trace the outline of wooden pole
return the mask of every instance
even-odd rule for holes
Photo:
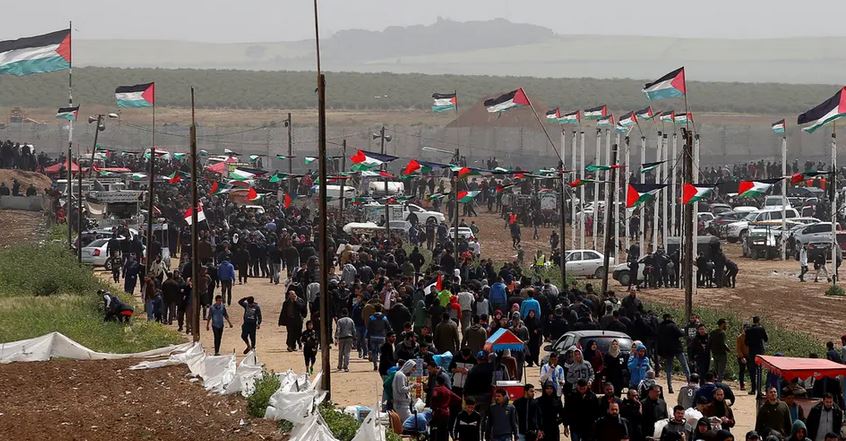
[[[148,188],[148,198],[149,196],[148,206],[147,245],[146,256],[145,274],[149,274],[153,258],[152,253],[154,211],[155,189],[155,172],[156,150],[155,134],[156,130],[156,101],[154,96],[152,110],[152,138],[150,162],[150,172]],[[193,163],[196,163],[196,158],[192,157]],[[192,126],[193,124],[193,107],[192,109]],[[192,174],[192,179],[196,178]]]
[[[592,225],[592,234],[593,244],[592,249],[596,250],[598,246],[597,238],[598,234],[599,204],[600,185],[599,182],[599,173],[595,172],[593,213],[592,216],[593,220]],[[594,165],[600,165],[601,135],[601,128],[596,128],[596,146],[594,160]]]
[[[190,138],[191,178],[192,212],[191,235],[191,275],[192,279],[191,322],[193,342],[198,342],[200,339],[200,293],[198,289],[199,272],[198,231],[198,209],[199,209],[197,184],[198,180],[197,165],[197,130],[195,116],[195,109],[194,88],[191,86],[191,123]],[[151,169],[155,159],[155,146],[153,147],[151,158]],[[148,238],[148,248],[150,247]]]
[[[689,322],[692,314],[693,300],[693,286],[694,284],[692,267],[695,258],[694,254],[693,233],[695,226],[693,216],[693,204],[685,204],[683,209],[684,217],[684,251],[682,257],[683,283],[685,294],[685,322]],[[683,130],[684,140],[683,163],[684,182],[692,182],[693,176],[692,172],[693,166],[693,151],[692,132],[685,129]]]
[[[608,276],[609,260],[610,254],[613,250],[616,236],[613,218],[615,210],[611,209],[606,209],[605,222],[605,239],[604,254],[602,287],[601,294],[607,293],[608,287]],[[613,207],[615,203],[615,195],[611,192],[606,192],[606,207]],[[618,147],[615,143],[611,151],[611,163],[614,164],[617,160]],[[612,184],[616,181],[615,173],[610,173]]]

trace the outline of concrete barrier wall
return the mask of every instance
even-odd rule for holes
[[[0,209],[9,209],[31,211],[43,211],[46,203],[45,197],[41,196],[22,197],[20,196],[0,196]]]

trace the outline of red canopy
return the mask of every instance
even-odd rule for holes
[[[846,366],[826,359],[789,357],[758,355],[755,360],[756,364],[760,365],[764,367],[785,379],[786,381],[790,381],[796,378],[803,379],[810,377],[817,379],[826,377],[831,378],[841,375],[846,375]]]
[[[58,174],[61,170],[63,166],[67,167],[67,162],[61,162],[49,166],[44,168],[44,173],[50,175],[54,174]],[[79,166],[76,162],[71,162],[71,173],[75,173],[79,172]]]

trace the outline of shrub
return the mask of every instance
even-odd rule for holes
[[[361,424],[352,416],[344,413],[336,409],[332,403],[324,402],[319,406],[318,410],[335,438],[339,441],[351,441]],[[281,433],[289,433],[293,427],[293,423],[285,420],[280,420],[278,426]],[[388,428],[386,428],[386,441],[400,441],[400,436],[394,433]]]
[[[269,403],[270,398],[279,388],[281,384],[280,379],[272,372],[264,371],[262,377],[255,382],[255,391],[247,399],[247,406],[248,414],[254,417],[263,418]]]
[[[50,243],[41,245],[21,245],[0,251],[0,296],[20,296],[27,295],[44,296],[62,293],[84,295],[92,295],[104,285],[91,273],[90,269],[78,263],[76,256],[68,252],[62,244],[56,243]]]
[[[830,296],[842,296],[846,295],[846,292],[841,286],[837,285],[832,285],[825,291],[825,295]]]

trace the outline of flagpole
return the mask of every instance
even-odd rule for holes
[[[191,87],[191,118],[190,141],[190,157],[192,162],[191,173],[191,194],[192,200],[191,221],[191,275],[192,279],[191,302],[191,324],[193,341],[198,342],[200,338],[200,332],[199,328],[200,320],[200,294],[197,288],[199,276],[198,223],[198,214],[199,206],[198,202],[197,155],[197,139],[195,115],[194,87]],[[151,158],[151,164],[153,164],[155,159],[155,152],[153,147]],[[152,186],[151,188],[150,199],[153,199]],[[148,251],[150,247],[149,237],[148,239]],[[152,217],[152,212],[149,213],[151,219]]]
[[[619,193],[621,178],[621,170],[620,167],[613,169],[611,173],[614,177],[613,184],[613,195],[612,199],[615,201]],[[615,242],[613,245],[615,263],[618,259],[619,241],[617,238],[620,230],[617,225],[613,225]],[[620,221],[626,222],[625,212],[624,210],[623,215],[618,214],[618,208],[616,204],[608,208],[615,213],[615,217]],[[621,143],[621,134],[615,130],[615,145],[617,152],[614,158],[619,158],[619,150]],[[613,165],[620,159],[617,159]]]
[[[685,292],[685,321],[689,322],[692,314],[693,300],[693,289],[696,284],[692,277],[693,270],[694,248],[693,238],[694,222],[694,209],[688,203],[683,207],[685,232],[684,237],[684,250],[682,254],[682,262],[683,285]],[[685,182],[693,182],[692,167],[693,169],[692,140],[691,132],[683,129],[683,134],[685,138],[683,155],[684,159],[684,164],[683,177]]]
[[[595,180],[594,185],[594,198],[592,220],[592,228],[593,250],[597,249],[598,218],[599,210],[599,194],[600,190],[599,181],[599,172],[597,171],[594,176]],[[594,165],[599,165],[600,161],[601,139],[601,128],[596,128],[596,146],[594,160]]]
[[[615,242],[617,228],[613,225],[614,209],[606,209],[605,220],[605,232],[604,237],[605,241],[604,250],[604,258],[603,267],[604,269],[602,283],[602,290],[603,296],[608,290],[608,280],[609,256],[612,251],[611,248],[616,249]],[[615,194],[607,191],[605,196],[606,202],[606,207],[613,207],[615,203]],[[615,145],[609,158],[614,164],[617,160],[618,146]],[[616,173],[608,173],[612,180],[616,180]]]
[[[579,185],[580,193],[579,206],[581,215],[579,221],[579,234],[580,240],[579,245],[579,249],[584,249],[585,245],[585,217],[584,210],[586,193],[584,185]],[[580,152],[581,160],[579,169],[580,179],[585,180],[585,149],[586,139],[585,132],[580,129]]]
[[[571,195],[571,249],[576,249],[577,239],[576,204],[576,194],[574,190]],[[573,177],[576,178],[577,162],[577,151],[578,147],[577,142],[577,131],[573,129],[572,136],[572,160],[571,167],[573,170]]]
[[[559,262],[561,277],[561,287],[562,292],[566,290],[567,283],[566,272],[566,212],[567,203],[565,199],[566,197],[567,181],[565,173],[565,165],[566,129],[562,128],[561,131],[561,189],[561,198],[559,207],[560,213],[560,246],[561,256]],[[555,249],[550,251],[554,253]]]
[[[629,181],[630,159],[630,137],[626,135],[624,147],[625,154],[625,166],[623,174],[623,196],[628,188]],[[624,215],[621,219],[625,222],[624,229],[625,227],[625,253],[628,253],[630,246],[630,220],[628,215],[628,211],[624,204],[621,204],[621,210]],[[619,185],[617,191],[619,194]]]
[[[149,274],[153,256],[152,257],[153,230],[155,187],[155,170],[156,148],[155,140],[156,126],[156,110],[155,83],[153,83],[152,127],[152,131],[150,163],[150,172],[148,188],[148,198],[149,196],[148,206],[147,245],[146,256],[145,274]],[[192,157],[192,161],[196,162],[196,158]],[[192,260],[192,265],[197,264]],[[193,175],[191,179],[196,179]],[[194,182],[191,187],[195,187]]]
[[[661,242],[666,252],[667,238],[669,232],[668,215],[669,196],[666,188],[663,192],[662,203],[662,240]],[[667,163],[669,150],[666,135],[662,142],[663,143],[662,152],[662,159],[658,159],[665,161],[661,164],[662,172],[662,177],[665,182],[668,178],[668,165]]]
[[[676,212],[676,206],[678,201],[677,192],[677,174],[676,159],[678,154],[677,149],[677,135],[674,131],[672,141],[672,154],[670,163],[665,163],[665,166],[669,166],[671,169],[671,197],[669,198],[669,202],[671,209],[670,215],[671,235],[678,235]]]
[[[645,219],[646,211],[642,205],[640,208],[641,214],[640,212],[639,227],[640,232],[639,239],[639,246],[641,254],[645,253]],[[641,136],[641,169],[646,161],[646,141],[647,141],[645,136]],[[640,176],[638,180],[640,183],[644,183],[645,179],[644,175],[641,170]],[[626,193],[628,190],[628,185],[626,188]]]
[[[609,166],[614,164],[610,162],[611,154],[611,133],[610,129],[606,129],[605,132],[606,142],[605,157],[607,161]],[[604,182],[603,187],[605,194],[605,199],[608,199],[607,195],[613,190],[610,183],[611,179],[612,171],[609,169],[603,173],[605,184]],[[603,214],[603,220],[607,219],[610,213],[614,207],[606,205]],[[597,165],[601,165],[599,162]]]
[[[459,106],[457,96],[457,89],[454,89],[455,105],[455,113],[458,114],[459,112]]]
[[[837,282],[837,270],[836,249],[838,245],[836,233],[837,227],[837,188],[836,184],[837,170],[837,157],[836,126],[836,121],[832,123],[831,146],[831,151],[832,161],[829,187],[830,185],[831,203],[831,218],[832,240],[831,260],[832,264],[832,286],[836,286]]]
[[[72,179],[72,155],[74,118],[69,120],[68,131],[67,166],[66,180],[67,198],[65,207],[66,215],[66,220],[68,225],[67,232],[68,244],[69,248],[73,246],[72,239],[72,224],[70,215],[71,211]],[[68,99],[69,107],[73,107],[72,80],[72,21],[69,21],[69,34],[71,38],[69,49],[68,89]]]
[[[782,181],[782,228],[781,233],[782,237],[781,244],[781,252],[782,260],[786,262],[786,237],[787,239],[786,219],[787,183],[787,178],[783,178]],[[781,147],[782,163],[782,176],[787,176],[787,145],[786,126],[785,129],[785,133],[782,139]]]
[[[696,184],[700,183],[699,168],[700,140],[699,134],[694,134],[693,153],[692,167],[691,174],[693,178],[692,182]],[[692,239],[693,254],[689,257],[693,262],[698,254],[698,212],[699,214],[698,202],[693,202],[693,209],[692,224],[691,224],[693,240]],[[694,264],[691,268],[691,279],[695,281],[698,280],[698,269]],[[694,295],[696,294],[698,287],[698,283],[692,283],[692,290]]]
[[[659,191],[653,199],[653,222],[652,245],[652,252],[654,253],[657,249],[659,242],[658,236],[659,232],[659,220],[661,196],[662,191]],[[663,143],[662,140],[662,133],[659,132],[656,154],[656,162],[661,160],[661,152]],[[661,182],[661,166],[655,168],[655,183],[658,184]]]

